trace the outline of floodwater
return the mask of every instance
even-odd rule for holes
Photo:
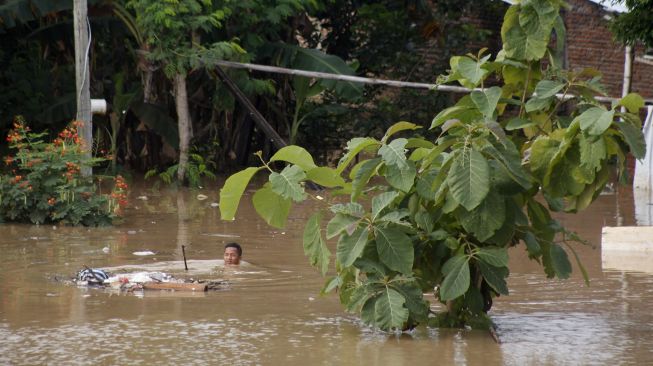
[[[576,246],[591,278],[591,285],[586,287],[575,264],[571,280],[547,280],[539,267],[525,257],[523,246],[511,252],[510,296],[497,298],[491,311],[502,343],[498,345],[485,331],[420,329],[408,334],[385,334],[361,325],[355,316],[343,312],[336,295],[320,296],[319,291],[324,281],[308,264],[301,246],[302,221],[312,212],[309,205],[293,210],[287,229],[272,229],[256,216],[246,197],[234,222],[219,221],[219,210],[210,204],[217,201],[217,189],[177,193],[171,191],[153,192],[139,188],[133,190],[125,224],[108,228],[85,228],[0,224],[0,365],[148,365],[153,364],[222,365],[482,365],[608,365],[653,364],[653,270],[623,271],[600,248],[602,226],[624,226],[637,224],[632,193],[627,186],[602,196],[585,214],[561,217],[563,223],[590,241],[594,247]],[[184,276],[181,245],[185,245],[190,269],[188,276],[229,279],[231,289],[204,293],[154,291],[129,293],[83,288],[55,280],[70,277],[85,265],[96,268],[165,270]],[[243,244],[246,264],[235,270],[225,270],[219,266],[224,244],[233,240]],[[149,250],[155,254],[141,257],[132,253]],[[197,200],[198,193],[208,195],[208,200]]]

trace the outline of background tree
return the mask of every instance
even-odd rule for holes
[[[622,0],[618,1],[612,1],[613,5],[619,3],[623,4],[628,8],[628,12],[620,14],[612,21],[611,28],[617,39],[623,43],[632,45],[638,42],[643,42],[648,48],[653,48],[653,0]]]
[[[212,0],[174,0],[170,1],[146,0],[128,1],[128,6],[136,11],[136,22],[141,27],[150,47],[149,57],[154,61],[162,63],[165,74],[172,81],[178,122],[179,142],[179,153],[177,173],[177,178],[179,182],[185,181],[188,161],[189,145],[192,134],[187,89],[187,75],[194,68],[200,67],[200,58],[204,55],[210,55],[219,59],[230,59],[240,52],[245,52],[233,42],[224,41],[215,43],[207,47],[201,44],[201,37],[203,32],[210,32],[212,28],[222,26],[222,21],[231,14],[231,9],[221,4],[214,7]]]

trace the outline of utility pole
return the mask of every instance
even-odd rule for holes
[[[76,113],[76,120],[83,122],[78,131],[80,136],[84,142],[87,150],[86,152],[87,158],[91,159],[92,142],[92,124],[90,92],[90,76],[88,56],[90,49],[87,12],[87,0],[74,0],[74,30],[76,89],[77,98],[76,101],[77,108]],[[83,176],[88,176],[92,175],[92,167],[83,167],[81,172]]]

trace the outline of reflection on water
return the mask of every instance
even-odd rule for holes
[[[636,222],[632,193],[621,188],[603,197],[583,216],[563,216],[558,219],[585,237],[596,247],[577,247],[593,283],[586,288],[577,268],[570,281],[549,281],[520,248],[511,252],[510,296],[496,299],[492,312],[503,344],[497,344],[484,332],[420,328],[409,334],[387,335],[362,326],[355,317],[343,312],[335,295],[323,297],[317,295],[324,281],[307,263],[301,247],[301,226],[311,207],[294,211],[291,224],[285,230],[272,229],[256,217],[250,205],[243,205],[235,222],[220,222],[218,210],[209,203],[217,201],[217,191],[207,193],[209,200],[197,201],[197,191],[179,196],[166,192],[158,196],[136,190],[133,196],[148,195],[148,200],[137,200],[128,214],[129,220],[119,227],[94,229],[0,224],[0,364],[255,364],[434,365],[588,365],[653,363],[653,312],[653,274],[604,270],[601,265],[600,239],[602,226],[632,225]],[[200,293],[147,292],[141,296],[66,285],[51,278],[71,276],[84,265],[118,271],[164,271],[179,276],[228,278],[233,286],[227,291]],[[226,270],[221,265],[223,245],[234,240],[243,243],[245,266]],[[185,245],[189,271],[184,271],[181,245]],[[132,253],[150,249],[155,255],[138,257]]]

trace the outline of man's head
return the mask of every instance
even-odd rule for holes
[[[241,246],[237,243],[229,243],[225,245],[224,256],[224,265],[238,265],[240,262],[242,254],[242,250]]]

